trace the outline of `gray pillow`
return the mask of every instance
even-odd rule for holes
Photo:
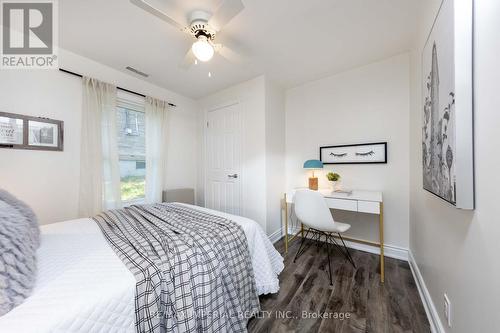
[[[38,224],[36,217],[32,210],[25,204],[17,199],[6,191],[0,189],[0,317],[8,312],[13,308],[24,301],[25,298],[29,296],[35,284],[36,274],[36,251],[40,242],[40,236]]]

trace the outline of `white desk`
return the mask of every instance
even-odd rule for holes
[[[337,192],[333,192],[328,189],[320,189],[319,191],[324,197],[329,208],[364,213],[379,215],[379,242],[375,242],[359,239],[344,237],[344,239],[354,242],[362,243],[380,248],[380,276],[381,282],[384,282],[384,276],[385,272],[384,265],[384,242],[383,219],[383,199],[382,192],[375,191],[353,190],[351,194]],[[285,252],[288,252],[288,243],[294,239],[300,232],[303,237],[303,226],[301,223],[301,230],[290,238],[288,236],[288,204],[292,204],[294,199],[296,189],[287,192],[284,199],[285,207],[285,228],[286,232],[285,239]]]

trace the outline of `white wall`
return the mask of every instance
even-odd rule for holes
[[[475,185],[476,201],[476,211],[463,211],[455,208],[422,189],[421,132],[421,73],[420,58],[422,49],[440,3],[440,0],[427,0],[419,35],[412,56],[412,89],[410,125],[410,247],[446,332],[462,333],[477,332],[495,332],[499,331],[498,316],[500,308],[500,262],[498,258],[499,253],[500,217],[499,194],[500,174],[497,168],[500,164],[498,131],[500,127],[500,89],[498,83],[500,76],[499,58],[500,50],[500,19],[500,2],[496,0],[485,0],[475,1],[474,66]],[[443,312],[443,293],[447,293],[452,304],[452,327],[448,328],[445,322]]]
[[[408,205],[409,173],[408,132],[409,110],[409,54],[402,54],[385,60],[302,85],[287,91],[286,96],[286,180],[288,188],[307,186],[307,180],[309,173],[302,169],[305,159],[319,159],[319,146],[384,141],[388,141],[388,164],[372,165],[327,165],[318,175],[320,187],[329,187],[325,174],[332,170],[340,174],[344,188],[351,188],[383,191],[385,220],[385,243],[392,245],[407,248],[409,218]],[[377,240],[378,216],[334,211],[334,218],[350,223],[352,227],[351,235],[366,239]]]
[[[218,107],[236,102],[240,103],[242,108],[244,129],[242,141],[242,160],[243,216],[250,218],[258,222],[265,230],[266,226],[266,175],[265,152],[265,79],[263,75],[256,78],[236,85],[199,100],[200,111],[199,116],[199,147],[203,148],[199,150],[198,189],[198,204],[204,204],[204,166],[203,162],[204,150],[205,116],[207,111]]]
[[[81,85],[81,79],[58,71],[38,70],[29,71],[19,70],[6,70],[0,72],[0,111],[47,117],[64,121],[64,152],[32,151],[0,149],[0,187],[9,191],[28,203],[34,210],[42,224],[77,218],[80,163]],[[167,171],[167,184],[169,188],[182,187],[194,188],[196,180],[196,157],[195,153],[196,135],[196,103],[190,99],[145,82],[132,76],[115,70],[90,60],[60,49],[60,67],[83,74],[133,90],[173,102],[179,106],[171,112],[170,134],[168,147],[169,161]]]
[[[266,189],[267,215],[266,231],[269,236],[281,229],[281,200],[286,189],[285,182],[285,98],[283,89],[267,79],[266,82],[266,115],[265,119],[266,141]]]

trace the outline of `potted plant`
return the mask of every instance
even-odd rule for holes
[[[340,178],[341,178],[339,174],[337,173],[332,172],[328,172],[326,176],[331,185],[332,192],[338,190],[339,182]]]

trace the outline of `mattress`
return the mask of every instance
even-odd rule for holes
[[[38,273],[36,285],[31,296],[20,305],[0,318],[0,332],[32,333],[55,332],[102,332],[111,333],[134,332],[134,305],[135,283],[134,277],[109,246],[96,223],[90,219],[78,219],[44,226],[41,227],[41,245],[38,251]],[[279,291],[278,275],[283,268],[283,259],[275,249],[259,225],[252,220],[195,206],[187,206],[230,219],[239,224],[243,229],[248,241],[257,288],[259,294],[272,293]]]

